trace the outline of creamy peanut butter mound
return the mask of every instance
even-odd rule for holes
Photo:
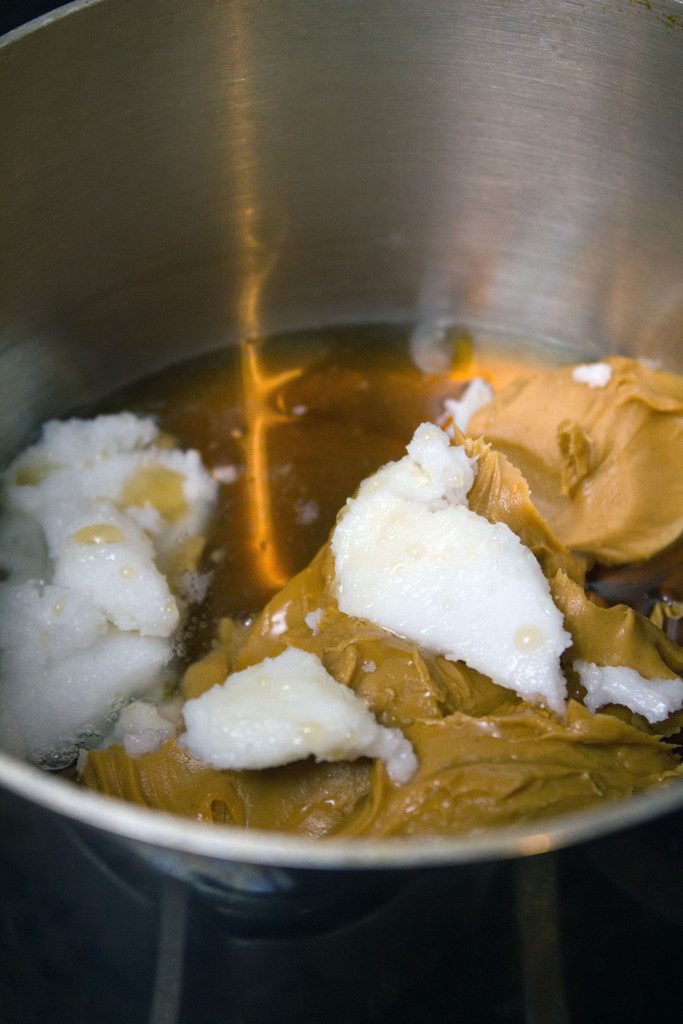
[[[602,563],[621,564],[646,560],[677,540],[683,529],[683,475],[680,470],[683,441],[683,377],[651,369],[636,360],[615,357],[598,364],[554,369],[520,378],[474,414],[467,427],[472,436],[482,435],[518,467],[529,485],[533,501],[558,536],[570,548]]]
[[[293,579],[267,607],[237,648],[224,628],[225,641],[187,672],[183,687],[193,697],[224,681],[226,672],[255,664],[292,646],[317,654],[331,675],[356,693],[384,726],[401,729],[417,755],[418,771],[407,784],[394,785],[380,760],[318,764],[311,760],[260,771],[216,771],[193,757],[172,738],[157,752],[133,758],[119,746],[90,752],[82,780],[91,787],[129,800],[204,820],[295,832],[315,837],[334,834],[354,836],[467,834],[490,826],[520,823],[641,791],[680,774],[679,760],[657,732],[632,716],[588,712],[576,697],[569,700],[564,718],[526,702],[466,665],[421,652],[418,646],[341,612],[330,592],[335,568],[327,546],[306,570]],[[595,646],[588,639],[571,654],[600,660],[609,641]],[[621,633],[608,646],[615,661],[627,656],[628,642],[621,648]],[[315,634],[306,623],[305,618],[317,608],[324,611]],[[675,662],[675,644],[667,643],[664,651]]]
[[[368,479],[341,513],[330,540],[305,570],[288,582],[248,628],[223,619],[213,650],[186,671],[182,684],[185,701],[199,704],[204,694],[228,692],[231,679],[261,679],[264,667],[291,651],[310,653],[334,684],[346,687],[379,727],[401,737],[417,761],[415,769],[392,777],[388,759],[369,747],[357,759],[318,763],[313,758],[252,770],[225,759],[227,751],[250,746],[250,732],[230,738],[235,719],[217,721],[210,752],[232,766],[218,771],[204,749],[172,736],[157,750],[133,758],[120,744],[89,752],[81,782],[100,791],[202,820],[293,832],[312,837],[470,834],[489,827],[516,824],[626,796],[672,779],[683,772],[675,747],[667,741],[683,723],[683,654],[662,630],[626,606],[600,607],[584,591],[587,556],[573,553],[533,503],[521,470],[484,440],[456,434],[450,447],[435,425],[422,426],[404,457]],[[566,375],[573,385],[607,397],[621,361],[612,360],[612,373],[588,374],[593,386]],[[302,759],[310,751],[298,711],[285,743],[301,742]],[[624,691],[606,684],[612,667],[636,683]],[[597,691],[585,671],[585,664],[602,672]],[[664,718],[649,710],[655,705],[664,707]],[[523,593],[516,602],[514,579]]]

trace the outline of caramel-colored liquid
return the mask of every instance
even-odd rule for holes
[[[244,616],[256,612],[297,572],[303,568],[326,540],[337,513],[361,480],[390,459],[400,458],[418,423],[440,417],[444,397],[456,397],[473,374],[487,377],[497,388],[505,384],[523,367],[540,363],[532,349],[522,361],[517,350],[496,345],[476,349],[466,333],[453,334],[453,359],[447,372],[426,376],[411,361],[408,329],[403,327],[373,326],[306,331],[243,344],[176,366],[137,384],[107,401],[107,411],[124,409],[156,415],[160,426],[182,446],[196,448],[221,484],[218,508],[208,541],[205,567],[213,571],[213,582],[201,615],[194,618],[195,652],[221,615]]]
[[[217,510],[208,539],[204,568],[212,570],[212,582],[206,602],[191,620],[188,655],[195,658],[206,647],[220,616],[246,617],[258,611],[292,576],[306,566],[328,536],[337,513],[364,477],[389,460],[400,458],[417,424],[440,417],[444,397],[457,397],[471,376],[485,376],[497,391],[520,373],[545,364],[575,360],[578,353],[557,351],[547,354],[532,347],[490,341],[474,344],[465,333],[453,332],[452,363],[443,373],[427,375],[416,368],[409,351],[410,328],[392,325],[303,331],[234,346],[168,369],[135,385],[106,402],[106,411],[126,409],[155,415],[161,428],[182,446],[196,448],[221,484]],[[656,564],[596,574],[596,587],[609,604],[624,600],[643,611],[665,592],[669,599],[678,598],[681,547]]]

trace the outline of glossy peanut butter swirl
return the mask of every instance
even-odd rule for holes
[[[594,553],[577,556],[564,545],[532,503],[525,479],[512,463],[481,440],[464,439],[469,456],[477,456],[477,477],[467,500],[474,511],[513,529],[537,556],[575,642],[563,659],[571,693],[564,718],[525,702],[466,665],[435,656],[369,623],[341,613],[333,596],[334,563],[328,545],[276,594],[247,630],[224,618],[212,651],[186,671],[182,687],[186,698],[195,697],[233,672],[275,655],[292,645],[317,654],[332,675],[359,695],[384,725],[401,727],[420,760],[418,773],[406,786],[393,785],[380,762],[317,764],[311,761],[260,771],[215,771],[193,759],[172,739],[155,753],[131,758],[120,745],[90,753],[82,780],[89,787],[132,801],[208,821],[294,832],[317,838],[329,835],[389,836],[469,834],[491,827],[525,822],[638,792],[682,773],[674,748],[664,738],[680,729],[679,714],[656,728],[626,710],[609,707],[593,715],[581,704],[582,689],[570,666],[578,659],[600,664],[631,666],[647,678],[671,678],[683,672],[683,653],[661,630],[624,605],[606,609],[588,599],[583,587],[586,565]]]
[[[572,366],[521,376],[475,415],[469,429],[475,434],[482,434],[514,462],[527,479],[535,503],[568,547],[586,553],[601,563],[621,564],[646,560],[677,540],[683,529],[683,475],[680,468],[683,449],[683,377],[650,369],[637,360],[615,357],[606,361],[612,374],[605,386],[591,386],[574,378]]]

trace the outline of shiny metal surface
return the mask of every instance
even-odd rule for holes
[[[47,418],[88,402],[157,367],[249,336],[320,324],[453,319],[473,330],[574,348],[589,357],[619,349],[683,369],[682,4],[677,0],[267,0],[85,0],[0,40],[0,465]],[[460,841],[324,843],[203,825],[102,798],[0,754],[0,1023],[83,1019],[105,1024],[319,1023],[451,1021],[455,1007],[468,1024],[602,1020],[615,1015],[628,1023],[675,1017],[679,998],[660,968],[680,946],[683,785],[527,828]],[[629,969],[637,950],[654,948],[651,972],[608,978],[610,948]],[[624,915],[617,892],[644,894],[655,924]],[[593,905],[615,928],[596,927]]]
[[[148,0],[144,3],[86,3],[32,31],[8,36],[0,55],[0,238],[0,375],[12,403],[2,402],[3,454],[10,452],[38,420],[167,361],[244,336],[309,324],[451,315],[465,323],[580,345],[591,355],[610,347],[677,361],[683,322],[680,179],[682,9],[679,2],[548,0],[466,0],[415,4],[412,0],[281,0]]]
[[[617,349],[683,368],[683,205],[681,200],[683,9],[677,0],[587,3],[571,0],[412,2],[408,0],[279,0],[149,0],[138,4],[94,0],[6,37],[0,50],[0,458],[7,458],[42,420],[99,396],[156,367],[248,336],[325,323],[452,318],[473,328],[579,347],[589,357]],[[128,837],[137,845],[195,854],[214,865],[225,858],[320,867],[395,865],[462,861],[540,852],[683,806],[681,786],[630,803],[494,838],[441,844],[321,844],[207,828],[102,800],[0,756],[0,784],[64,815]],[[182,873],[195,869],[179,853]]]

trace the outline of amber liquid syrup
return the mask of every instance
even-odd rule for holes
[[[388,460],[400,458],[418,423],[440,417],[444,397],[457,397],[472,376],[484,376],[497,391],[521,372],[546,365],[579,360],[582,353],[540,348],[483,338],[474,342],[465,332],[451,331],[446,368],[437,373],[424,374],[411,359],[410,328],[391,325],[304,331],[243,343],[171,368],[122,391],[106,403],[106,411],[128,410],[155,416],[162,430],[171,434],[182,447],[195,447],[220,483],[218,508],[209,533],[203,569],[213,574],[207,600],[192,620],[187,655],[196,656],[207,646],[219,616],[249,617],[307,563],[326,540],[340,508],[364,478]],[[683,599],[680,545],[649,565],[595,573],[594,585],[610,604],[624,600],[645,612],[663,593],[671,600]]]

